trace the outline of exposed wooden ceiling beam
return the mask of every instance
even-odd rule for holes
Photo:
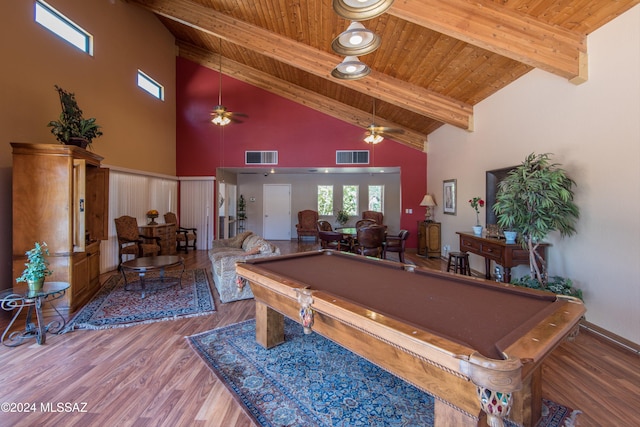
[[[258,27],[251,25],[187,0],[129,0],[155,13],[196,29],[210,34],[313,74],[400,107],[445,123],[468,130],[473,130],[473,109],[470,105],[375,71],[365,78],[358,80],[344,80],[336,79],[331,76],[331,71],[343,58],[278,35]]]
[[[222,62],[223,73],[242,81],[269,91],[283,97],[351,124],[364,128],[371,124],[372,116],[367,113],[288,82],[276,78],[268,74],[223,57]],[[220,55],[184,42],[178,42],[179,56],[216,71],[220,69]],[[403,129],[404,133],[395,135],[390,139],[421,151],[425,149],[426,136],[412,130],[402,127],[376,117],[376,125]]]
[[[488,2],[461,0],[396,0],[387,13],[402,19],[447,35],[531,66],[542,69],[566,78],[577,84],[587,81],[587,69],[586,36],[536,20],[529,16]]]

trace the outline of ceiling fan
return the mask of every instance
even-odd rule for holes
[[[228,111],[226,107],[222,103],[222,74],[221,70],[222,66],[221,39],[220,41],[219,56],[219,94],[218,105],[216,105],[211,113],[212,118],[211,122],[219,126],[225,126],[232,122],[237,123],[242,123],[242,121],[238,120],[236,116],[240,116],[247,117],[247,115],[242,113]]]
[[[365,135],[364,141],[370,144],[377,144],[383,141],[385,134],[395,133],[399,134],[404,133],[403,129],[392,128],[390,127],[379,126],[375,124],[375,99],[373,99],[373,104],[372,123],[367,127],[367,131]]]

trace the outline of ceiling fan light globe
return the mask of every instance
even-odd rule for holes
[[[222,114],[215,114],[212,120],[212,123],[219,126],[224,126],[228,125],[231,121],[229,118]]]
[[[371,144],[377,144],[383,141],[384,139],[381,135],[373,133],[365,137],[364,141]]]

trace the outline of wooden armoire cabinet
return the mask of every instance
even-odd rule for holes
[[[436,222],[418,221],[418,255],[422,256],[438,258],[441,256],[441,224]]]
[[[64,298],[55,301],[58,310],[76,310],[90,299],[99,288],[100,241],[108,239],[108,204],[109,170],[101,167],[102,157],[79,147],[54,144],[11,143],[13,150],[13,180],[12,189],[13,211],[13,266],[14,290],[19,291],[26,289],[26,283],[14,281],[22,273],[26,260],[25,252],[33,247],[35,242],[46,242],[50,254],[48,260],[53,274],[45,280],[69,282],[70,287]]]

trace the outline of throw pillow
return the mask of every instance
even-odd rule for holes
[[[260,240],[256,245],[258,248],[260,254],[268,254],[272,253],[272,245],[268,242],[265,240]]]
[[[244,253],[247,255],[254,255],[260,253],[260,246],[255,246],[249,250]]]
[[[231,247],[240,248],[245,240],[249,236],[254,233],[251,231],[247,231],[228,239],[228,246]]]
[[[242,248],[245,252],[249,250],[255,246],[258,241],[263,239],[258,235],[254,234],[245,239],[242,243]]]

